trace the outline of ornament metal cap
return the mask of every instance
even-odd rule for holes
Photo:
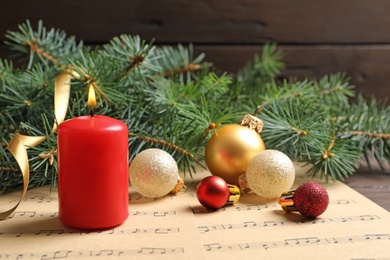
[[[294,204],[293,197],[295,190],[290,190],[292,191],[285,192],[282,194],[278,201],[278,202],[284,210],[288,212],[291,211],[297,211],[297,210]]]
[[[184,189],[185,191],[187,188],[184,183],[184,179],[180,176],[178,176],[178,180],[176,185],[175,186],[170,192],[172,195],[175,195]]]
[[[227,202],[226,201],[226,205],[230,205],[235,203],[239,201],[240,195],[240,189],[235,185],[227,184],[229,191],[230,195]]]
[[[250,129],[255,131],[260,134],[262,132],[263,124],[264,126],[263,121],[256,117],[252,115],[248,114],[246,114],[242,119],[239,124],[243,126],[247,126]]]

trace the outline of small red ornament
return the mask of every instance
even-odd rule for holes
[[[325,188],[321,185],[315,182],[306,182],[301,185],[295,190],[284,193],[282,195],[279,199],[279,203],[285,211],[297,211],[306,217],[315,218],[323,213],[327,209],[329,202],[329,197],[327,192]]]
[[[218,209],[227,204],[232,204],[238,201],[240,195],[240,191],[238,187],[234,185],[227,184],[223,178],[216,176],[208,176],[201,181],[197,186],[196,192],[199,202],[205,207],[214,210]]]

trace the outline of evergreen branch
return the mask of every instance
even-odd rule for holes
[[[252,90],[259,87],[265,82],[272,80],[277,75],[281,72],[285,65],[281,60],[283,57],[283,53],[277,49],[277,45],[274,43],[268,43],[264,45],[263,50],[261,56],[255,54],[254,60],[250,62],[239,71],[237,77],[237,85],[243,86],[247,86],[247,90]]]
[[[265,104],[260,117],[264,123],[262,134],[265,144],[268,149],[276,149],[285,153],[289,156],[295,159],[302,160],[307,157],[310,161],[313,149],[321,143],[327,142],[329,130],[323,127],[326,120],[326,116],[322,111],[316,110],[312,103],[312,99],[290,99],[282,100],[278,99],[270,103]]]
[[[333,135],[333,137],[330,142],[329,145],[324,152],[323,151],[322,158],[325,160],[329,158],[329,157],[333,157],[334,155],[331,151],[333,148],[335,144],[336,140],[336,135]]]
[[[34,30],[29,21],[27,19],[26,23],[19,25],[19,31],[15,32],[8,31],[6,35],[8,41],[4,42],[11,46],[11,49],[23,53],[30,53],[30,58],[28,68],[30,68],[34,62],[34,54],[37,54],[41,61],[46,64],[49,61],[62,68],[67,68],[67,61],[69,57],[76,57],[80,50],[87,50],[84,47],[82,42],[77,43],[72,35],[68,37],[64,31],[53,29],[47,30],[43,25],[42,21],[38,22],[37,30]]]
[[[4,85],[15,80],[14,74],[12,61],[5,60],[1,60],[0,58],[0,79],[3,83],[3,85]]]
[[[390,138],[390,133],[374,133],[359,131],[350,131],[346,134],[361,136],[366,136],[371,138],[375,138],[378,137],[384,140],[386,140]]]
[[[162,75],[165,77],[170,77],[177,74],[181,74],[189,72],[197,71],[197,70],[201,69],[201,66],[198,64],[194,64],[190,63],[183,66],[175,69],[176,70],[167,71]]]
[[[313,159],[309,162],[313,164],[307,173],[310,176],[314,177],[320,175],[321,179],[323,176],[328,183],[329,177],[331,177],[333,181],[339,180],[343,180],[350,175],[352,175],[358,168],[359,163],[361,156],[361,150],[354,145],[354,143],[349,140],[344,140],[338,139],[334,137],[330,140],[329,144],[325,144],[321,147],[317,147],[317,150],[312,152],[312,157]]]
[[[152,64],[153,59],[157,59],[153,56],[155,48],[152,41],[148,44],[138,36],[124,35],[119,36],[121,37],[115,37],[107,44],[103,46],[104,50],[103,54],[111,60],[117,63],[119,62],[120,67],[119,70],[124,70],[124,77],[128,76],[137,69],[141,70],[139,72],[145,76],[150,77],[151,72],[152,74],[160,72],[160,68]]]
[[[191,159],[194,159],[195,157],[193,153],[182,148],[177,145],[174,144],[166,141],[165,140],[161,140],[159,139],[146,136],[140,136],[134,133],[130,132],[129,135],[129,137],[134,137],[138,139],[143,141],[144,140],[152,144],[156,144],[155,145],[164,147],[168,148],[185,156],[187,156]]]
[[[16,172],[20,173],[22,171],[18,168],[16,168],[6,167],[0,166],[0,172]]]
[[[205,63],[202,63],[205,55],[201,53],[198,57],[194,58],[193,50],[193,46],[190,44],[187,49],[183,45],[179,44],[176,49],[170,46],[164,46],[155,50],[154,55],[159,58],[153,59],[153,63],[157,66],[161,68],[161,73],[160,75],[171,78],[178,79],[178,83],[179,82],[183,84],[187,81],[191,81],[192,73],[201,69],[209,67],[209,64]]]
[[[61,63],[58,59],[46,52],[41,48],[38,46],[38,42],[37,39],[32,40],[34,41],[24,41],[24,45],[28,46],[32,52],[34,52],[38,54],[46,59],[50,61],[57,66],[65,70],[68,69],[68,66],[64,64],[61,64]]]

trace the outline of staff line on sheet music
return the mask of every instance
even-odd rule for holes
[[[15,211],[8,217],[11,218],[53,218],[58,216],[58,212],[48,213],[40,213],[36,211]],[[141,216],[142,217],[164,217],[177,215],[176,211],[175,210],[171,210],[169,211],[130,211],[129,214],[130,216],[135,217]]]
[[[48,236],[61,235],[74,236],[97,235],[129,235],[146,234],[150,234],[163,235],[180,233],[180,227],[173,227],[171,228],[146,228],[148,229],[143,228],[123,229],[117,228],[119,229],[97,230],[85,230],[81,231],[61,229],[49,229],[30,231],[20,231],[16,232],[14,231],[4,232],[0,232],[0,239],[4,237],[14,237],[19,238],[17,237],[34,236]]]
[[[276,248],[287,247],[305,246],[324,245],[330,245],[342,243],[359,243],[363,242],[384,241],[390,241],[390,234],[366,234],[362,235],[354,236],[332,237],[325,238],[315,237],[308,237],[290,238],[282,240],[276,241],[266,242],[244,243],[222,244],[217,242],[215,243],[204,244],[203,246],[206,252],[222,252],[231,251],[258,250],[267,250]]]
[[[356,221],[372,221],[381,219],[376,215],[357,215],[359,216],[337,217],[326,218],[308,219],[302,219],[294,221],[250,221],[246,221],[239,223],[232,224],[230,223],[224,224],[210,225],[198,226],[198,231],[201,233],[205,233],[215,231],[224,230],[257,228],[270,227],[284,226],[289,225],[302,225],[319,224],[334,223],[338,223]]]
[[[119,249],[89,250],[80,251],[76,250],[62,250],[46,252],[34,252],[12,253],[0,253],[0,259],[29,259],[33,258],[36,259],[49,260],[53,259],[80,258],[95,258],[100,257],[104,258],[113,257],[119,257],[139,255],[154,255],[177,254],[181,254],[185,252],[183,247],[163,248],[165,247],[140,247],[142,248],[128,249],[121,250]]]

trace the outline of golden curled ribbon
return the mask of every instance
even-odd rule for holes
[[[34,147],[46,140],[46,136],[29,136],[23,135],[16,133],[8,144],[7,148],[15,158],[20,168],[23,179],[23,191],[19,200],[15,206],[8,210],[0,213],[0,221],[5,219],[14,212],[21,202],[25,195],[28,187],[29,179],[29,167],[27,149],[30,147]],[[54,95],[54,108],[56,121],[55,121],[51,131],[50,135],[54,134],[57,130],[59,124],[64,121],[66,114],[68,106],[70,94],[70,82],[73,74],[74,76],[74,72],[71,73],[63,71],[55,78]]]

